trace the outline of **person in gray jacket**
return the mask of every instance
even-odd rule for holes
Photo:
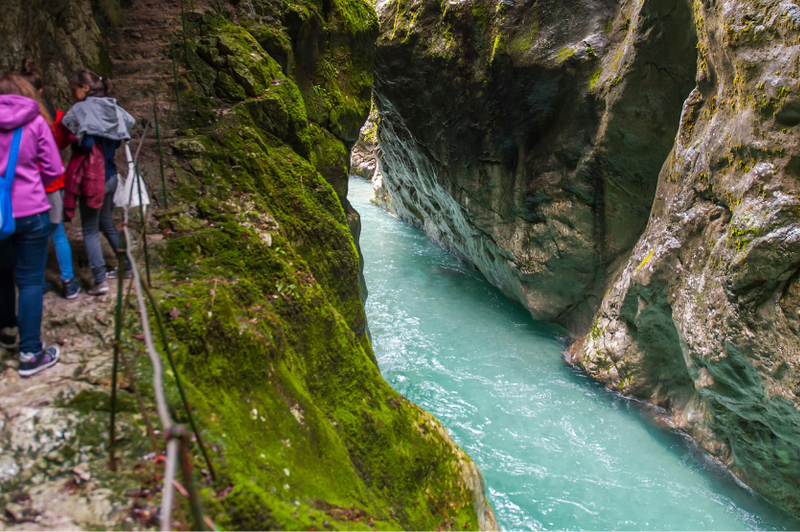
[[[110,291],[106,278],[116,278],[121,274],[115,269],[108,271],[98,233],[102,232],[115,251],[119,249],[119,233],[112,220],[113,196],[117,186],[118,178],[114,156],[122,141],[130,139],[130,130],[135,124],[135,119],[121,107],[109,95],[112,86],[111,81],[88,70],[81,70],[72,74],[70,81],[72,95],[77,103],[63,116],[62,123],[78,139],[72,150],[79,153],[93,150],[96,144],[102,150],[105,160],[105,197],[100,209],[89,207],[86,197],[80,197],[80,211],[83,237],[94,279],[94,286],[87,292],[91,295],[101,295]],[[123,278],[130,278],[132,274],[127,259]]]

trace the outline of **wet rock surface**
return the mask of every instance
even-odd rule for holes
[[[689,4],[674,1],[618,2],[550,1],[518,4],[472,1],[442,4],[416,0],[398,0],[381,7],[382,33],[377,46],[375,100],[381,119],[379,134],[383,155],[382,166],[394,213],[424,228],[435,239],[478,268],[510,297],[525,304],[536,319],[558,322],[575,333],[586,332],[608,284],[644,230],[661,166],[674,140],[682,103],[693,87],[696,64],[695,36]]]
[[[562,323],[580,338],[565,357],[611,388],[666,409],[665,422],[691,436],[748,484],[789,511],[800,513],[800,382],[798,330],[798,153],[798,5],[784,1],[689,2],[670,0],[635,2],[440,3],[396,0],[381,6],[382,31],[377,50],[375,102],[380,114],[382,165],[392,211],[418,225],[460,257],[474,264],[509,296],[525,304],[535,318]]]
[[[793,513],[800,513],[800,347],[798,336],[797,280],[800,191],[797,180],[798,127],[798,37],[800,29],[796,6],[787,2],[750,3],[729,1],[711,5],[695,4],[695,18],[700,39],[697,85],[684,105],[675,145],[662,170],[649,225],[605,299],[590,333],[572,348],[570,359],[611,388],[668,408],[670,425],[686,431],[748,484]]]

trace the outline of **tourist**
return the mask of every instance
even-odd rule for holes
[[[64,229],[64,174],[44,189],[51,207],[49,214],[50,218],[50,237],[53,242],[60,270],[62,283],[62,293],[66,299],[73,299],[77,297],[80,291],[80,286],[75,278],[73,270],[72,251]],[[59,149],[63,150],[70,145],[70,133],[61,123],[64,112],[59,109],[48,109],[53,121],[50,125]],[[21,74],[37,91],[41,100],[44,86],[43,79],[40,71],[32,59],[24,59]],[[49,282],[44,280],[45,291],[53,287]]]
[[[11,199],[15,229],[12,235],[0,241],[0,346],[11,349],[18,346],[20,363],[19,374],[25,378],[56,364],[60,354],[57,346],[46,347],[41,337],[44,271],[46,266],[50,206],[44,188],[65,172],[58,148],[50,128],[48,114],[39,100],[37,92],[20,74],[6,72],[0,76],[0,175],[12,180]],[[16,153],[15,171],[7,168],[10,157]],[[19,293],[19,307],[15,310],[16,305],[15,282]],[[17,149],[12,153],[15,135],[19,135]],[[19,340],[14,330],[15,326],[18,330]]]
[[[130,131],[136,120],[117,104],[116,100],[110,97],[111,81],[88,70],[81,70],[71,74],[70,83],[73,98],[77,102],[64,116],[62,122],[77,140],[72,146],[73,154],[68,167],[66,179],[65,217],[70,220],[74,214],[78,197],[84,242],[94,279],[94,286],[87,292],[91,295],[101,295],[110,291],[106,278],[117,278],[119,273],[116,269],[108,271],[99,237],[100,230],[116,253],[119,248],[120,236],[112,220],[113,197],[118,179],[114,156],[122,141],[130,139]],[[131,278],[132,272],[126,258],[123,278]]]

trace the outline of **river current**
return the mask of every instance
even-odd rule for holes
[[[767,530],[800,528],[800,523],[740,485],[722,468],[680,435],[654,426],[646,408],[609,391],[563,363],[561,353],[568,343],[567,332],[557,326],[534,321],[523,307],[507,299],[478,272],[437,246],[421,231],[389,215],[369,201],[372,196],[371,182],[351,177],[349,199],[362,216],[361,245],[368,289],[367,312],[373,346],[384,378],[402,395],[435,415],[480,468],[486,480],[487,493],[503,530]]]

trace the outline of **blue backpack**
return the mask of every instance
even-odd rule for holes
[[[15,231],[15,220],[13,216],[11,196],[11,191],[15,175],[16,167],[23,127],[21,126],[14,131],[8,159],[6,172],[4,177],[0,177],[0,240],[10,237]]]

